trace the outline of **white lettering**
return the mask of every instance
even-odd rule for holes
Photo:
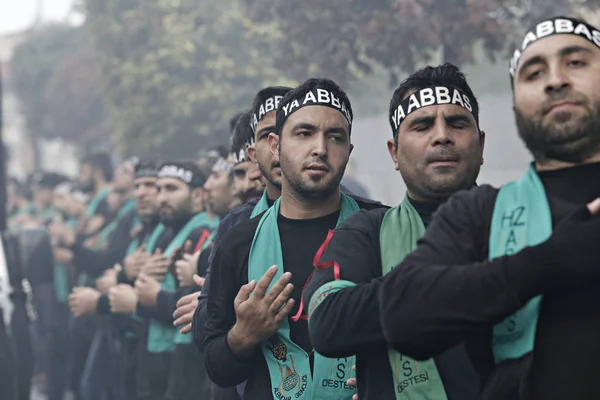
[[[336,98],[332,92],[331,95],[331,102],[333,106],[339,108],[337,109],[341,109],[342,107],[340,101],[340,99]]]
[[[402,105],[399,105],[396,110],[394,114],[394,118],[395,128],[397,130],[400,124],[400,121],[406,118],[405,112],[404,111]]]
[[[573,32],[573,25],[572,21],[564,19],[556,19],[555,24],[555,29],[556,33],[569,33]]]
[[[471,112],[473,111],[472,106],[470,102],[470,100],[468,96],[463,94],[464,106],[467,110]]]
[[[329,92],[326,90],[318,88],[317,91],[318,102],[320,103],[324,103],[328,104],[330,103]]]
[[[284,97],[279,95],[274,97],[274,107],[275,109],[278,108],[280,101]]]
[[[317,101],[313,93],[309,91],[306,95],[304,100],[302,104],[304,105],[308,102],[316,103]]]
[[[537,25],[536,29],[537,39],[544,37],[553,33],[554,33],[554,25],[553,21],[545,21]]]
[[[272,98],[270,98],[266,100],[265,105],[265,111],[261,118],[267,113],[274,110],[274,99]]]
[[[429,88],[426,88],[422,90],[421,89],[420,96],[421,107],[423,107],[431,105],[435,103],[435,98],[433,93],[433,89]]]
[[[536,41],[537,39],[537,38],[534,33],[530,32],[528,32],[524,39],[521,49],[524,50],[530,44]]]
[[[593,41],[599,48],[600,46],[600,31],[595,30],[591,33],[593,33]]]
[[[291,103],[287,103],[289,104],[284,105],[282,108],[286,117],[289,116],[289,107]]]
[[[263,119],[262,118],[265,114],[266,112],[265,111],[264,104],[261,104],[260,108],[259,109],[259,119]]]
[[[300,106],[298,100],[293,100],[290,104],[289,113],[291,114],[295,108],[299,108]]]
[[[575,28],[574,33],[580,35],[583,33],[590,41],[592,40],[592,36],[586,25],[582,24],[580,24]]]
[[[410,97],[407,112],[407,114],[410,114],[413,110],[412,111],[413,108],[416,109],[420,108],[420,105],[417,99],[417,98],[416,94],[412,94]]]
[[[447,104],[451,102],[451,100],[448,89],[445,87],[436,87],[436,93],[437,103],[440,104]]]
[[[465,107],[463,103],[461,93],[457,90],[453,90],[453,94],[452,103],[457,105],[460,104],[464,109]]]

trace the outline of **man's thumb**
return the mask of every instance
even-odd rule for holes
[[[597,214],[600,210],[600,198],[597,198],[591,202],[587,204],[588,210],[589,210],[591,215],[593,215]]]
[[[117,272],[121,272],[122,270],[122,266],[118,263],[114,265],[113,269]]]
[[[205,278],[203,278],[196,274],[193,275],[193,279],[195,283],[195,284],[201,288],[203,288],[205,282]]]

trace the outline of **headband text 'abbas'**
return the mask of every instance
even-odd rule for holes
[[[539,40],[552,35],[565,34],[572,34],[583,38],[594,44],[600,48],[600,31],[594,27],[578,19],[563,17],[558,17],[541,22],[527,32],[520,47],[516,49],[510,62],[509,69],[510,76],[514,77],[522,54],[530,45]]]
[[[180,164],[165,164],[158,169],[157,178],[170,178],[177,179],[193,187],[199,187],[203,185],[202,178],[196,173],[184,165]]]
[[[429,106],[451,104],[460,106],[472,113],[473,111],[472,105],[473,101],[470,97],[458,89],[442,86],[422,88],[401,101],[390,116],[390,122],[394,131],[394,135],[397,134],[398,129],[401,124],[408,115],[417,110]]]
[[[350,126],[351,126],[353,117],[349,105],[336,96],[332,91],[320,88],[315,88],[308,92],[302,97],[293,99],[286,104],[278,108],[276,119],[276,130],[279,131],[288,117],[293,113],[306,106],[326,106],[341,112],[344,116]]]
[[[258,109],[253,111],[250,123],[251,130],[254,134],[256,130],[256,127],[258,124],[266,114],[272,111],[276,111],[279,105],[279,103],[283,97],[282,95],[276,95],[266,99],[263,103],[261,103]]]

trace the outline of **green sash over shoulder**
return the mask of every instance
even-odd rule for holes
[[[550,209],[544,188],[532,163],[529,169],[521,179],[502,186],[497,196],[491,225],[489,241],[489,260],[516,253],[525,247],[537,245],[548,239],[552,233],[552,222]],[[542,296],[537,296],[529,301],[524,307],[495,327],[493,333],[493,353],[496,362],[519,358],[533,350],[539,310]]]
[[[382,222],[380,233],[380,248],[382,264],[382,275],[386,275],[416,248],[416,242],[425,233],[425,228],[421,218],[406,196],[401,204],[387,211]],[[446,400],[447,396],[434,361],[430,360],[419,362],[401,354],[390,347],[388,353],[393,376],[396,399],[409,400]],[[309,317],[328,295],[349,287],[358,286],[353,282],[342,280],[336,280],[321,286],[312,296],[309,307]]]
[[[273,393],[273,399],[340,400],[351,399],[356,389],[348,387],[345,383],[353,374],[351,369],[355,358],[328,359],[314,352],[314,374],[311,375],[309,355],[290,339],[290,327],[287,317],[278,332],[266,342],[261,343],[260,347],[268,365]],[[273,265],[277,265],[279,269],[269,288],[278,281],[283,274],[284,268],[278,225],[278,220],[280,200],[277,200],[272,207],[267,210],[259,222],[249,254],[248,281],[254,280],[259,281],[269,268]],[[353,213],[359,210],[358,204],[351,198],[341,193],[341,207],[338,224]]]
[[[69,268],[63,264],[56,264],[54,267],[54,279],[53,279],[56,298],[59,303],[63,304],[67,303],[70,290]],[[77,219],[71,218],[66,221],[66,225],[75,230],[77,223]]]
[[[86,209],[86,217],[88,218],[92,218],[95,214],[96,216],[98,206],[102,200],[103,201],[108,195],[110,191],[106,188],[104,189],[103,189],[95,195],[89,203]]]
[[[402,262],[404,258],[416,248],[417,240],[422,237],[425,232],[425,227],[420,216],[406,195],[402,203],[387,212],[382,222],[380,233],[380,245],[382,265],[382,274],[385,275]],[[396,399],[413,400],[446,400],[447,398],[443,384],[433,359],[419,362],[401,354],[390,347],[388,352],[394,380]]]
[[[203,244],[199,250],[202,252],[208,248],[212,242],[216,233],[220,221],[219,217],[210,219],[206,218],[204,225],[207,230],[211,232],[209,237],[205,240]],[[182,344],[192,344],[192,335],[188,333],[189,334],[183,334],[179,332],[177,328],[174,340],[175,345]]]
[[[93,250],[99,251],[104,250],[109,241],[111,236],[121,222],[127,215],[131,211],[135,208],[135,199],[130,199],[118,210],[116,217],[98,233],[95,241],[92,247]],[[91,277],[85,272],[79,275],[78,282],[78,286],[94,286],[95,282],[95,279]]]
[[[250,219],[251,219],[259,215],[263,212],[267,210],[269,207],[267,193],[266,189],[265,189],[261,198],[257,204],[255,206],[251,214]]]
[[[176,328],[171,324],[164,324],[159,322],[154,319],[150,319],[147,350],[152,353],[173,352],[175,345],[174,340],[176,332]],[[199,213],[192,218],[178,233],[163,252],[166,257],[170,257],[174,253],[176,249],[184,245],[191,233],[196,229],[201,227],[206,224],[206,213]],[[167,273],[164,280],[161,283],[161,290],[174,292],[176,288],[176,283],[175,278],[171,273]]]

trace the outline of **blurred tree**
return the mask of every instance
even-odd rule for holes
[[[102,114],[101,102],[94,88],[97,79],[96,62],[90,46],[89,36],[84,28],[78,28],[62,25],[51,25],[33,29],[27,37],[15,50],[11,64],[12,80],[15,92],[19,98],[28,130],[36,138],[61,138],[74,142],[85,142],[96,132],[101,130]]]
[[[194,156],[201,147],[228,142],[228,119],[244,107],[248,107],[252,97],[263,84],[289,84],[271,65],[268,51],[269,35],[251,27],[238,0],[159,0],[153,1],[121,0],[85,0],[84,4],[101,61],[101,83],[109,124],[121,152],[141,155],[158,152],[174,156]]]
[[[400,73],[413,70],[424,63],[438,63],[442,60],[464,65],[473,62],[473,45],[480,42],[487,57],[493,61],[498,53],[506,50],[532,21],[547,16],[571,13],[571,7],[600,6],[599,0],[573,0],[567,1],[528,0],[330,0],[325,3],[318,0],[289,1],[267,0],[244,0],[249,10],[248,17],[258,23],[276,22],[281,35],[275,54],[275,65],[290,72],[295,79],[317,74],[335,77],[342,84],[371,73],[375,62],[384,67],[389,73],[393,85],[397,82]]]

